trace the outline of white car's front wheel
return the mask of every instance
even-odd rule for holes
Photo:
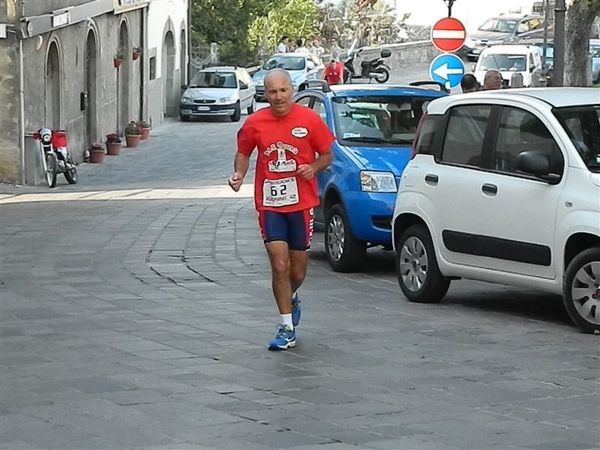
[[[581,252],[570,262],[565,273],[563,292],[563,303],[570,317],[582,331],[589,333],[600,333],[600,247],[594,247]]]
[[[396,247],[396,268],[398,280],[401,289],[409,301],[423,303],[432,303],[440,301],[444,296],[449,288],[450,280],[442,275],[439,269],[431,237],[427,229],[422,225],[412,225],[403,232]]]

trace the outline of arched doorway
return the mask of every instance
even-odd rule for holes
[[[61,88],[60,61],[58,47],[56,42],[52,42],[49,47],[46,64],[45,103],[46,107],[45,116],[45,126],[57,129],[61,129]]]
[[[179,64],[180,70],[180,85],[188,84],[187,61],[187,45],[186,34],[184,30],[182,30],[180,40],[181,43],[180,48],[180,66]]]
[[[175,58],[176,53],[173,33],[169,30],[165,35],[162,51],[162,59],[161,63],[162,67],[161,73],[163,82],[163,110],[164,116],[175,116],[176,112],[176,97],[174,87]]]
[[[85,51],[85,91],[87,95],[87,99],[85,105],[85,110],[86,140],[88,145],[98,141],[97,136],[97,111],[96,107],[97,103],[97,50],[96,37],[94,31],[90,30],[87,36]]]
[[[123,131],[130,119],[129,115],[130,93],[130,59],[131,51],[129,43],[129,33],[127,23],[123,21],[119,29],[118,52],[123,58],[122,65],[117,70],[117,91],[118,119],[117,128],[119,133]]]

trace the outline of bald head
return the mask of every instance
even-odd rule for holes
[[[292,82],[289,73],[283,69],[278,68],[269,71],[264,79],[265,95],[274,115],[279,116],[285,116],[290,112],[293,106],[293,99],[294,91]]]
[[[265,89],[269,83],[276,80],[281,81],[287,82],[292,87],[292,81],[288,71],[280,68],[276,68],[269,71],[268,72],[264,79]]]

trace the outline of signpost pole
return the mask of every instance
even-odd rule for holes
[[[442,0],[447,4],[448,12],[448,17],[451,17],[452,15],[452,9],[453,5],[456,0]]]

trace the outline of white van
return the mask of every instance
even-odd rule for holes
[[[474,74],[478,81],[483,85],[484,77],[487,70],[495,69],[501,72],[505,85],[512,86],[513,75],[517,73],[521,75],[523,80],[523,86],[528,87],[533,85],[534,76],[539,76],[542,70],[542,64],[541,51],[539,47],[534,45],[494,45],[483,50],[474,69]]]

